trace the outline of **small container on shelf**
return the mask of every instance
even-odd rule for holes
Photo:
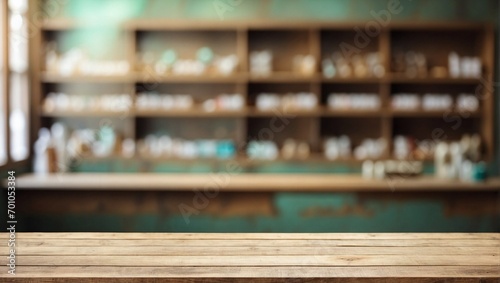
[[[330,56],[322,60],[323,76],[326,78],[333,78],[337,76],[341,78],[348,78],[352,77],[359,78],[382,78],[385,74],[385,69],[382,63],[381,57],[378,52],[372,52],[361,55],[354,55],[350,57],[343,56],[341,52],[335,52]]]
[[[281,149],[281,157],[286,160],[295,159],[301,159],[303,160],[309,158],[310,154],[310,147],[308,143],[303,141],[298,141],[294,139],[287,139],[283,144],[282,148]]]
[[[393,110],[416,110],[421,108],[421,100],[419,95],[418,94],[406,93],[398,93],[392,95],[391,105]]]
[[[274,160],[278,158],[279,154],[278,146],[272,141],[263,141],[252,140],[248,144],[246,151],[248,158],[258,160]]]
[[[422,100],[422,109],[425,111],[448,110],[449,110],[453,108],[453,99],[450,94],[436,94],[428,93],[423,95]]]
[[[257,95],[256,102],[256,106],[258,110],[263,111],[267,111],[275,109],[284,109],[307,110],[312,110],[316,108],[318,104],[318,100],[316,95],[312,93],[304,92],[298,93],[290,93],[283,95],[276,94],[270,93],[262,93]]]
[[[187,159],[207,158],[228,159],[234,158],[236,155],[236,147],[234,141],[230,140],[211,140],[207,139],[191,140],[176,138],[172,138],[167,135],[163,135],[159,136],[150,134],[143,139],[138,141],[138,154],[143,157],[164,158]]]
[[[479,108],[479,101],[478,97],[474,94],[468,94],[462,93],[460,94],[459,94],[456,100],[456,107],[458,111],[465,111],[474,112],[478,110]]]
[[[272,52],[268,50],[263,50],[265,51],[255,51],[251,53],[250,54],[250,71],[252,75],[259,76],[270,76],[273,71],[273,56]]]
[[[136,109],[141,110],[162,110],[166,111],[171,110],[187,110],[192,108],[194,103],[193,99],[191,95],[183,94],[167,94],[145,93],[138,93],[136,101]]]
[[[316,70],[316,59],[311,55],[296,55],[293,59],[293,72],[300,75],[305,76],[310,76],[315,74]]]
[[[427,60],[426,56],[422,53],[413,51],[408,51],[404,52],[400,51],[396,51],[393,56],[392,61],[392,68],[395,73],[403,74],[405,76],[409,78],[426,77],[428,76],[428,67]]]
[[[374,93],[332,93],[328,96],[327,103],[329,108],[333,110],[376,110],[380,109],[381,105],[381,101],[379,95]]]
[[[353,148],[349,136],[344,135],[339,137],[331,137],[326,139],[324,143],[324,153],[326,158],[330,160],[349,159],[352,155],[356,160],[378,159],[382,158],[386,150],[387,144],[386,140],[382,138],[374,139],[364,139],[360,144]]]
[[[455,52],[450,52],[448,59],[448,65],[450,77],[455,78],[477,78],[481,77],[482,69],[482,63],[480,58],[475,56],[473,57],[466,57],[468,56],[461,57]]]
[[[73,48],[68,51],[61,54],[57,53],[57,44],[53,42],[47,43],[45,58],[45,71],[52,74],[57,74],[64,77],[68,77],[77,75],[88,76],[121,76],[129,74],[131,70],[130,63],[126,60],[98,60],[90,58],[84,50],[80,48]]]
[[[203,102],[202,106],[204,111],[211,112],[219,110],[230,111],[235,111],[243,109],[245,107],[244,102],[244,97],[240,94],[222,94],[212,99],[208,99]]]
[[[43,104],[43,109],[45,113],[64,112],[96,112],[100,111],[109,112],[126,112],[130,110],[132,106],[132,97],[128,94],[112,94],[90,95],[86,95],[59,93],[50,92],[46,97]]]

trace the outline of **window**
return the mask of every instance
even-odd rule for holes
[[[7,91],[6,80],[6,49],[7,45],[6,34],[6,4],[3,0],[0,4],[0,70],[0,165],[6,164],[8,156],[7,155],[7,139],[6,124],[7,104],[6,106],[7,99],[6,95]]]
[[[19,161],[26,160],[29,156],[29,114],[28,63],[28,48],[27,24],[28,0],[11,0],[0,2],[0,38],[1,45],[0,68],[0,165],[9,165]]]

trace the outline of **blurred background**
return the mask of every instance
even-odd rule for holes
[[[0,5],[0,177],[16,170],[19,231],[164,231],[189,232],[500,232],[500,153],[498,139],[498,33],[499,1],[431,0],[101,0],[4,0]],[[212,179],[228,174],[230,181],[247,174],[263,183],[258,188],[241,190],[236,186],[209,196],[197,182],[182,188],[152,189],[150,172],[189,181],[187,173]],[[309,176],[314,184],[330,183],[317,190],[305,182],[299,190],[288,190],[286,176]],[[124,190],[120,185],[132,179],[136,187]],[[265,178],[285,175],[276,185]],[[102,181],[101,187],[85,185]]]

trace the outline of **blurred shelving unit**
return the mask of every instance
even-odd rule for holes
[[[352,42],[356,36],[355,27],[363,27],[364,23],[298,22],[277,21],[223,22],[144,20],[129,21],[120,26],[120,54],[116,55],[129,62],[131,69],[128,74],[119,76],[63,76],[46,72],[43,63],[45,43],[50,40],[61,40],[68,33],[96,28],[69,20],[45,20],[39,31],[40,39],[36,57],[41,59],[35,65],[33,95],[34,105],[34,133],[42,126],[49,126],[60,119],[84,120],[91,117],[119,117],[126,137],[137,140],[144,137],[149,129],[169,126],[164,122],[175,117],[175,124],[191,127],[193,134],[188,138],[220,138],[215,134],[196,126],[200,122],[207,122],[205,118],[218,119],[221,124],[232,124],[222,138],[232,139],[238,144],[244,144],[275,117],[292,117],[290,125],[286,130],[274,133],[279,146],[288,138],[297,138],[308,142],[311,147],[311,158],[299,162],[318,161],[330,162],[322,157],[321,140],[332,134],[338,135],[345,134],[352,135],[353,146],[365,138],[385,138],[390,144],[382,158],[391,158],[390,143],[395,135],[411,133],[418,139],[431,139],[429,128],[440,127],[449,138],[455,139],[466,133],[479,133],[484,143],[484,157],[489,160],[493,155],[494,145],[493,98],[491,94],[494,68],[494,34],[492,26],[478,23],[393,23],[380,29],[359,52],[378,52],[381,56],[386,73],[381,77],[324,78],[319,65],[314,75],[306,76],[294,73],[292,69],[292,57],[301,54],[310,54],[319,62],[338,47],[340,42]],[[76,112],[44,111],[41,106],[49,91],[72,88],[72,84],[92,84],[98,94],[114,89],[126,91],[134,100],[143,84],[154,84],[160,90],[188,91],[197,87],[197,96],[210,98],[220,89],[242,94],[246,102],[245,108],[235,111],[205,111],[200,108],[185,110],[165,111],[161,110],[147,111],[133,108],[122,112]],[[141,51],[157,48],[175,48],[186,54],[192,53],[203,44],[224,55],[236,53],[239,63],[236,73],[226,76],[207,74],[196,76],[160,75],[146,73],[139,69],[136,54]],[[391,58],[395,49],[412,50],[424,53],[432,66],[448,65],[444,61],[450,52],[457,50],[463,55],[480,57],[483,64],[482,78],[421,77],[411,78],[391,72]],[[398,92],[421,92],[425,91],[448,92],[453,96],[463,92],[481,92],[480,110],[468,114],[463,126],[456,131],[443,119],[443,115],[461,115],[460,111],[426,111],[422,110],[400,111],[390,109],[391,94]],[[256,94],[266,91],[278,93],[309,92],[316,94],[321,105],[312,110],[260,111],[255,107]],[[326,98],[330,92],[367,92],[379,94],[382,108],[375,110],[330,110],[326,104]],[[274,72],[268,76],[256,76],[251,74],[249,68],[249,53],[267,48],[274,53]],[[241,149],[236,156],[243,156]]]

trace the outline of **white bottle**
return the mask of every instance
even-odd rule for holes
[[[34,145],[34,155],[33,170],[35,174],[45,174],[49,173],[49,160],[47,150],[49,148],[51,141],[50,131],[46,128],[40,128],[38,138]]]
[[[459,77],[460,75],[460,59],[457,53],[453,52],[452,51],[449,55],[448,62],[448,69],[450,77],[455,78]]]
[[[374,178],[377,179],[384,179],[385,177],[385,166],[384,162],[380,161],[377,161],[374,165]]]
[[[68,163],[66,151],[67,149],[66,143],[67,139],[67,131],[63,124],[59,123],[54,123],[51,128],[51,134],[52,136],[57,158],[57,167],[60,172],[66,172],[67,167]]]
[[[447,165],[446,158],[448,154],[448,146],[445,142],[441,142],[436,146],[435,153],[435,163],[434,161],[436,177],[441,178],[447,178],[448,174],[448,169]]]
[[[365,179],[373,179],[374,177],[374,164],[371,160],[367,160],[363,162],[362,167],[362,177]]]

